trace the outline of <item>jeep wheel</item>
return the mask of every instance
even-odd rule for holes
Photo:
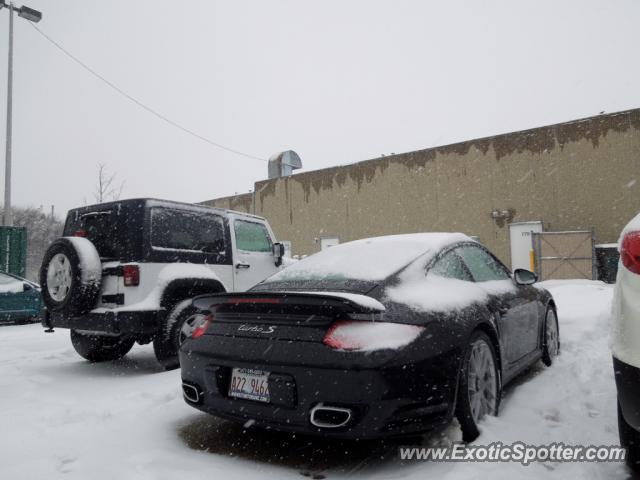
[[[154,352],[159,363],[168,371],[180,367],[178,353],[180,347],[188,334],[189,326],[202,315],[192,304],[191,299],[187,299],[175,305],[168,315],[162,329],[156,336],[153,342]]]
[[[79,355],[92,362],[97,362],[117,360],[127,354],[132,348],[135,341],[131,339],[114,336],[98,335],[94,335],[75,330],[71,330],[71,341],[74,348]]]
[[[96,303],[100,288],[102,269],[99,255],[93,244],[85,238],[77,237],[62,237],[53,242],[45,253],[40,271],[40,281],[43,300],[47,308],[52,311],[64,310],[71,315],[80,315],[90,310]]]

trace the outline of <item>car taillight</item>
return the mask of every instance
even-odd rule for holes
[[[202,336],[207,330],[209,326],[213,320],[213,314],[209,314],[201,317],[195,321],[191,335],[191,339],[196,339]]]
[[[630,232],[625,235],[622,242],[620,254],[621,260],[624,266],[633,273],[640,274],[640,232]]]
[[[370,351],[384,349],[395,349],[400,348],[412,342],[425,330],[421,326],[395,323],[343,320],[339,320],[332,324],[323,339],[323,343],[333,349],[349,351]]]
[[[140,273],[138,265],[123,265],[122,268],[124,283],[125,286],[138,286],[140,282]]]
[[[73,236],[78,237],[87,237],[87,233],[85,230],[79,229],[73,233]]]

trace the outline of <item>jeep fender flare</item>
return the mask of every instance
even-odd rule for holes
[[[186,299],[190,299],[199,295],[210,293],[223,293],[227,291],[223,283],[220,279],[213,278],[209,276],[206,278],[192,277],[176,279],[169,282],[165,287],[161,295],[160,306],[163,309],[168,310],[178,302]]]

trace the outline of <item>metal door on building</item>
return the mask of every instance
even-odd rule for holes
[[[543,225],[542,221],[530,221],[528,222],[519,222],[509,224],[510,245],[511,257],[511,269],[523,268],[528,270],[532,269],[531,263],[532,237],[533,232],[543,232]]]
[[[595,279],[594,248],[594,230],[584,231],[542,232],[533,232],[532,237],[532,245],[534,253],[535,272],[540,280],[561,279]]]

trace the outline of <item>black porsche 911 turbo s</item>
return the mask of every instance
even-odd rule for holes
[[[526,270],[511,272],[483,246],[461,233],[426,233],[371,238],[337,245],[301,260],[243,293],[207,295],[195,298],[183,326],[180,359],[185,401],[194,407],[220,417],[278,430],[359,439],[420,434],[458,418],[466,442],[478,436],[478,422],[486,415],[497,415],[503,386],[522,371],[541,359],[548,366],[560,350],[555,302],[546,290],[533,286],[537,276]]]

